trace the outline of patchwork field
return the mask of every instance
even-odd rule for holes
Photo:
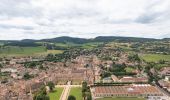
[[[62,87],[58,87],[56,88],[55,88],[54,92],[52,92],[48,94],[50,98],[50,100],[59,100],[62,93],[63,89]]]
[[[96,99],[99,100],[147,100],[143,98],[102,98],[100,99]]]
[[[44,47],[41,46],[37,47],[21,47],[13,46],[9,46],[7,47],[0,48],[0,55],[1,57],[5,56],[9,57],[7,56],[29,56],[42,55],[46,55],[50,53],[55,54],[64,52],[60,50],[48,50]]]
[[[83,100],[82,95],[82,91],[81,93],[82,88],[80,87],[73,87],[73,89],[72,87],[69,95],[72,95],[76,97],[76,100]]]
[[[141,55],[141,58],[148,62],[156,62],[160,60],[170,61],[170,55],[156,54],[143,54],[145,55]]]

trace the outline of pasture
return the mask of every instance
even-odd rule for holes
[[[43,46],[33,47],[25,47],[11,46],[7,46],[5,47],[1,47],[0,50],[0,57],[6,57],[21,56],[42,56],[46,55],[50,53],[55,54],[62,53],[62,51],[60,50],[48,50],[44,47]]]
[[[170,55],[156,54],[144,54],[140,56],[141,58],[148,62],[157,62],[161,60],[170,61]]]

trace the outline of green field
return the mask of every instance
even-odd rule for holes
[[[145,55],[141,55],[141,58],[148,62],[157,62],[161,60],[170,61],[170,55],[156,54],[143,54]]]
[[[143,98],[130,98],[126,97],[128,98],[106,98],[96,99],[99,100],[147,100]]]
[[[55,54],[59,54],[64,52],[61,50],[47,50],[46,52],[36,53],[40,55]]]
[[[127,67],[125,68],[126,72],[130,73],[134,71],[136,69],[129,67]]]
[[[5,56],[9,57],[10,55],[10,57],[15,56],[33,56],[37,55],[35,56],[40,55],[46,55],[50,53],[54,54],[61,53],[63,52],[60,50],[48,50],[44,47],[41,46],[37,47],[22,47],[12,46],[8,46],[6,47],[0,48],[0,55],[1,57]]]
[[[55,88],[54,92],[52,92],[48,94],[50,98],[50,100],[59,100],[62,93],[63,89],[62,87],[58,87],[56,88]]]
[[[82,95],[82,91],[81,93],[82,88],[80,87],[73,87],[73,89],[72,87],[69,95],[72,95],[76,97],[76,100],[83,100]]]

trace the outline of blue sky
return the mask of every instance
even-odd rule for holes
[[[170,37],[170,0],[0,0],[0,40],[12,40],[31,39],[35,39],[52,38],[60,36],[67,36],[87,38],[92,38],[98,36],[129,36],[133,37],[160,38],[165,38]]]

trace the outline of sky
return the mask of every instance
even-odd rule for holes
[[[33,39],[37,39],[52,38],[62,36],[66,36],[86,38],[93,38],[97,36],[123,36],[134,37],[157,38],[170,38],[170,0],[0,0],[0,40],[10,40]]]

